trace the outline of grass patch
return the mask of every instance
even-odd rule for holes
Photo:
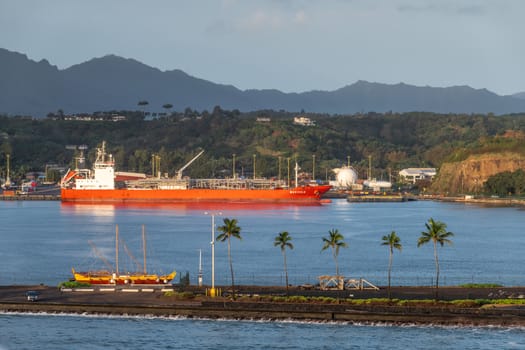
[[[195,294],[192,292],[184,292],[166,291],[168,292],[164,292],[164,296],[167,297],[172,297],[178,299],[184,299],[186,300],[195,298]]]
[[[58,288],[76,288],[91,287],[91,284],[87,283],[83,283],[75,281],[66,281],[58,284]]]
[[[459,285],[459,287],[468,288],[496,288],[503,287],[503,285],[494,283],[465,283],[467,284],[463,284]]]

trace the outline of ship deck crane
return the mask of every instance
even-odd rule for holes
[[[181,168],[176,172],[176,178],[177,180],[181,180],[182,178],[182,172],[198,158],[204,153],[204,150],[203,150],[199,153],[187,163]]]

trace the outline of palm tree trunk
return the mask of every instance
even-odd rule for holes
[[[339,276],[339,272],[338,265],[337,256],[335,252],[335,249],[333,252],[333,257],[335,262],[336,270],[336,276]]]
[[[436,288],[435,293],[435,299],[438,300],[439,279],[440,268],[439,267],[439,263],[437,251],[437,242],[434,242],[434,253],[436,269],[436,285],[435,283]]]
[[[286,255],[285,250],[283,250],[284,264],[285,275],[286,289],[287,295],[288,293],[289,286],[288,277],[287,266]]]
[[[388,277],[388,298],[391,299],[391,273],[392,261],[393,251],[391,246],[390,251],[389,260]]]
[[[234,277],[233,267],[232,263],[231,252],[230,242],[230,238],[228,236],[228,255],[230,268],[231,274],[232,293],[232,297],[235,301],[236,296],[235,296]]]

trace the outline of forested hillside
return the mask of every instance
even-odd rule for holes
[[[30,170],[44,170],[46,163],[72,166],[79,151],[67,149],[66,145],[88,145],[86,153],[89,165],[93,161],[96,147],[104,140],[116,160],[117,170],[151,173],[153,154],[159,156],[161,172],[172,175],[202,148],[206,152],[184,172],[194,177],[230,176],[233,154],[235,154],[237,171],[252,177],[254,158],[256,165],[256,176],[278,176],[280,157],[282,175],[286,172],[288,158],[298,161],[303,170],[311,172],[315,157],[316,177],[322,179],[331,175],[330,169],[347,163],[348,158],[359,171],[361,178],[365,176],[369,156],[371,157],[374,177],[386,179],[388,172],[395,174],[401,168],[426,166],[439,167],[443,161],[465,158],[465,149],[472,149],[481,138],[504,134],[508,130],[525,131],[525,114],[504,116],[435,114],[430,113],[382,114],[373,113],[342,116],[304,114],[315,122],[315,126],[294,125],[293,118],[298,115],[285,112],[263,111],[244,114],[237,111],[225,111],[217,107],[210,113],[200,113],[188,109],[183,113],[170,114],[153,120],[144,120],[142,112],[114,112],[127,117],[126,121],[94,121],[60,120],[59,116],[52,115],[44,120],[0,116],[0,177],[5,177],[6,154],[10,154],[12,177]]]

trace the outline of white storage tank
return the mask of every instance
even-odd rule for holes
[[[336,186],[339,187],[344,187],[348,188],[355,184],[358,178],[357,172],[351,167],[349,167],[345,166],[341,168],[337,168],[333,169],[333,170],[336,175]]]

